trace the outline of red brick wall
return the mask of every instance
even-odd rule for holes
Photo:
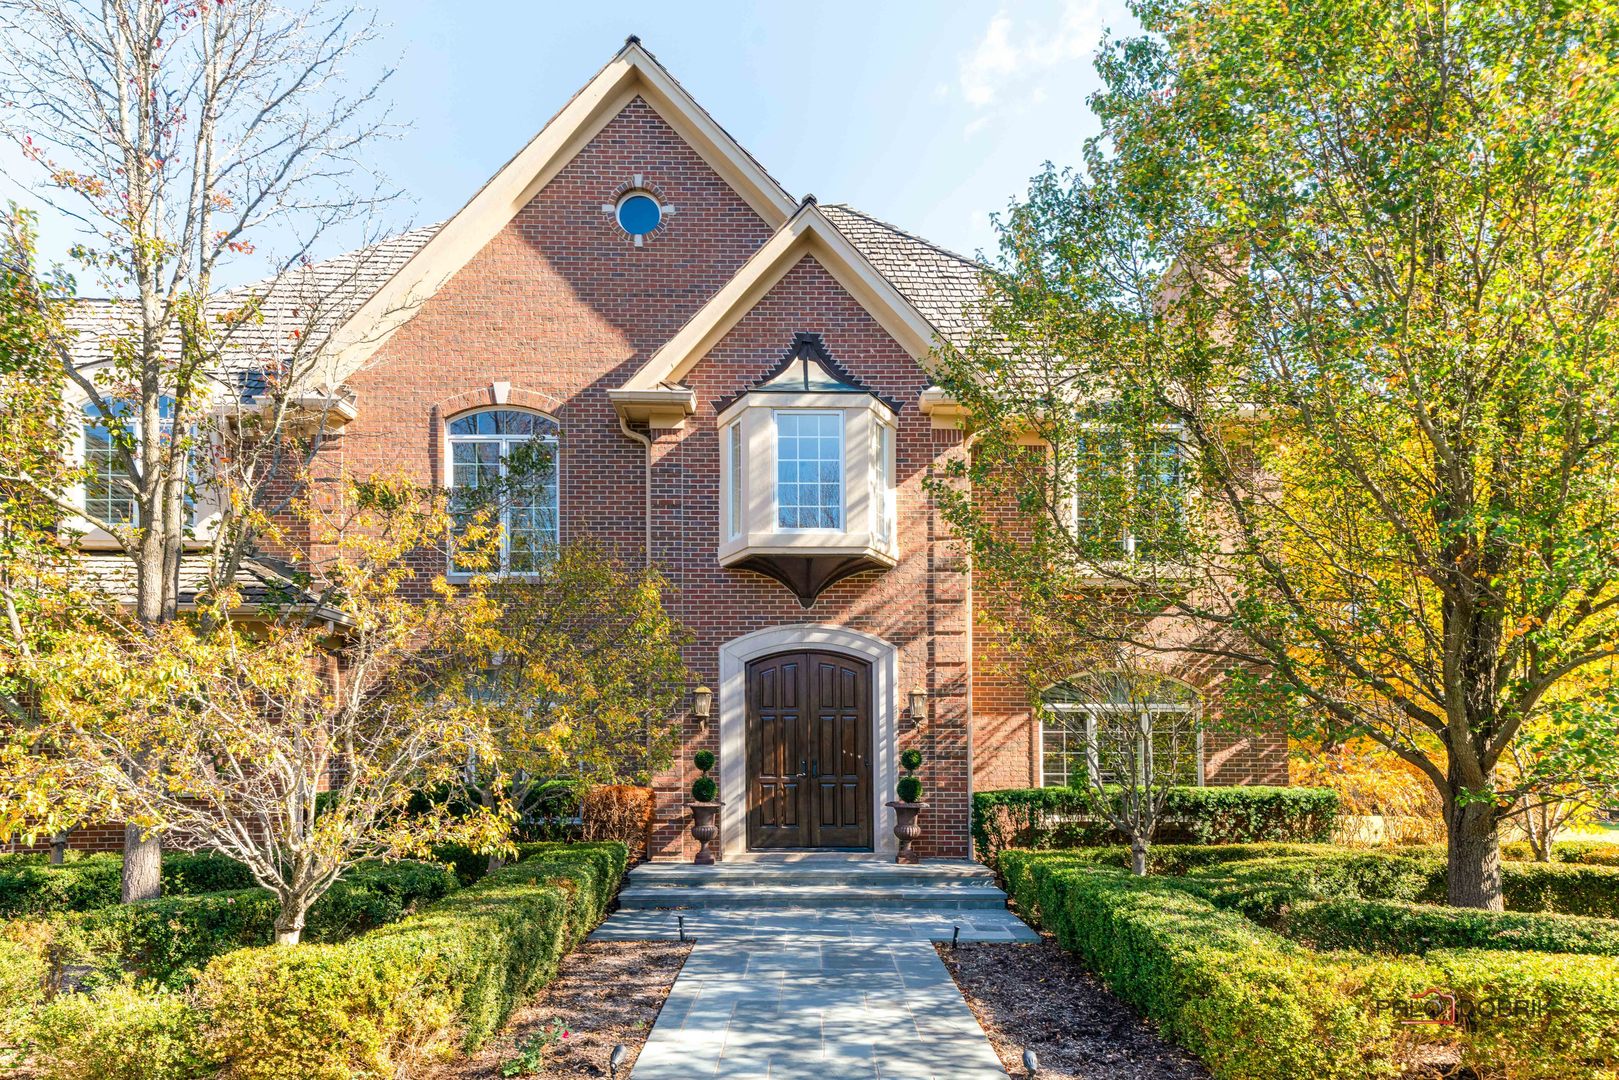
[[[898,724],[899,747],[874,747],[874,753],[892,753],[916,745],[925,755],[921,774],[929,802],[918,847],[924,855],[965,855],[967,832],[969,597],[967,579],[922,484],[961,443],[957,433],[936,431],[916,407],[917,396],[930,382],[923,371],[817,262],[806,256],[701,360],[684,382],[696,392],[697,412],[680,430],[655,431],[653,556],[671,580],[673,612],[698,636],[687,660],[710,686],[717,686],[719,645],[744,633],[788,623],[825,623],[848,627],[881,637],[898,649],[898,693],[922,687],[929,695],[930,719],[919,731],[903,718]],[[799,330],[820,333],[832,357],[864,384],[900,404],[896,431],[897,528],[902,552],[897,567],[850,577],[826,590],[807,611],[787,589],[762,575],[719,567],[720,467],[714,404],[758,381],[775,367]],[[655,853],[668,857],[694,851],[684,832],[686,791],[695,774],[686,762],[677,773],[659,779],[660,800]],[[717,723],[702,733],[688,721],[687,743],[719,751]]]
[[[765,223],[638,97],[548,183],[500,233],[396,332],[350,383],[359,393],[359,414],[340,438],[345,467],[361,476],[382,468],[403,468],[422,481],[443,482],[442,433],[445,419],[471,407],[492,404],[488,388],[495,381],[511,383],[511,402],[554,414],[561,427],[560,472],[563,539],[595,537],[626,558],[641,559],[644,545],[644,448],[623,435],[604,391],[622,384],[771,234]],[[677,211],[639,248],[601,207],[637,175]]]
[[[829,622],[876,634],[899,648],[899,691],[927,687],[933,719],[918,732],[902,722],[903,745],[921,745],[930,805],[921,846],[924,853],[964,855],[967,831],[968,602],[965,575],[954,569],[922,490],[923,478],[960,437],[933,431],[914,403],[928,380],[915,363],[821,267],[805,262],[791,272],[691,373],[700,411],[680,430],[654,432],[653,557],[671,581],[670,608],[698,635],[687,660],[701,679],[717,686],[719,644],[755,629],[795,622]],[[629,559],[643,557],[645,448],[623,435],[604,391],[621,384],[767,239],[771,230],[639,99],[614,120],[481,251],[402,327],[350,383],[359,393],[359,415],[339,439],[342,466],[356,475],[402,467],[419,479],[442,482],[441,433],[444,420],[467,408],[491,404],[490,382],[510,382],[512,403],[543,409],[559,419],[563,539],[595,537]],[[887,572],[862,574],[833,586],[807,612],[785,588],[763,576],[718,567],[719,489],[713,401],[755,382],[774,366],[798,330],[821,333],[834,357],[868,385],[903,402],[897,440],[901,565]],[[692,852],[683,800],[690,781],[689,753],[705,742],[717,750],[717,722],[702,737],[687,719],[687,747],[673,773],[656,779],[660,796],[654,853],[668,858]],[[677,211],[639,248],[601,207],[637,174]]]

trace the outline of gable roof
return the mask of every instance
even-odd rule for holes
[[[378,291],[438,230],[437,224],[414,229],[326,260],[287,269],[274,277],[219,291],[207,303],[208,314],[219,319],[251,302],[257,304],[259,318],[237,322],[224,332],[222,377],[251,381],[253,371],[268,362],[285,358],[285,344],[294,333],[304,337],[303,349],[319,348],[322,338],[347,319]],[[77,299],[64,310],[64,323],[73,333],[70,348],[74,364],[85,369],[109,360],[109,340],[128,331],[139,315],[132,301],[97,298]],[[164,345],[178,355],[179,345],[177,336]]]
[[[794,213],[795,201],[686,91],[634,36],[556,115],[453,216],[333,335],[330,382],[335,385],[359,367],[410,315],[491,240],[594,136],[639,96],[773,228],[781,226]]]
[[[912,303],[823,213],[812,196],[808,196],[793,215],[713,296],[618,389],[608,391],[609,397],[631,419],[644,419],[677,405],[690,416],[690,391],[677,385],[705,354],[802,259],[809,255],[839,282],[915,360],[922,363],[932,350],[937,331]]]
[[[934,244],[844,204],[823,205],[823,214],[858,248],[868,261],[897,287],[938,332],[941,338],[959,347],[967,342],[972,330],[971,307],[983,296],[981,276],[987,268],[983,264]]]

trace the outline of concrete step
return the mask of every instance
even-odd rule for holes
[[[773,881],[769,883],[711,881],[698,884],[668,884],[646,885],[632,879],[619,893],[620,906],[627,910],[674,908],[736,910],[767,908],[819,908],[823,907],[883,909],[912,908],[966,910],[1005,909],[1006,894],[991,883],[971,881],[949,882],[861,882],[844,884]]]
[[[931,862],[913,866],[874,861],[768,861],[759,859],[700,866],[688,863],[647,863],[630,870],[627,884],[632,887],[667,887],[672,886],[722,888],[776,885],[898,887],[937,884],[994,884],[994,873],[980,864],[963,861]]]

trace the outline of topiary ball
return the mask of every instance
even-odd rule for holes
[[[906,776],[899,780],[897,786],[897,793],[900,801],[908,803],[920,803],[923,792],[922,781],[916,776]]]
[[[693,756],[693,762],[700,771],[706,772],[712,768],[716,761],[716,757],[714,753],[706,749],[702,749],[695,752]]]
[[[920,767],[923,761],[923,756],[920,750],[912,748],[902,751],[900,758],[901,765],[907,770],[913,771]]]
[[[694,801],[706,803],[715,801],[717,793],[717,782],[709,776],[702,776],[695,780],[691,788],[691,793]]]

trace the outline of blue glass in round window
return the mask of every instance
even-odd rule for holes
[[[660,222],[662,211],[658,202],[650,196],[642,193],[635,193],[626,197],[618,204],[617,213],[618,222],[625,231],[633,236],[643,236],[652,232]]]

